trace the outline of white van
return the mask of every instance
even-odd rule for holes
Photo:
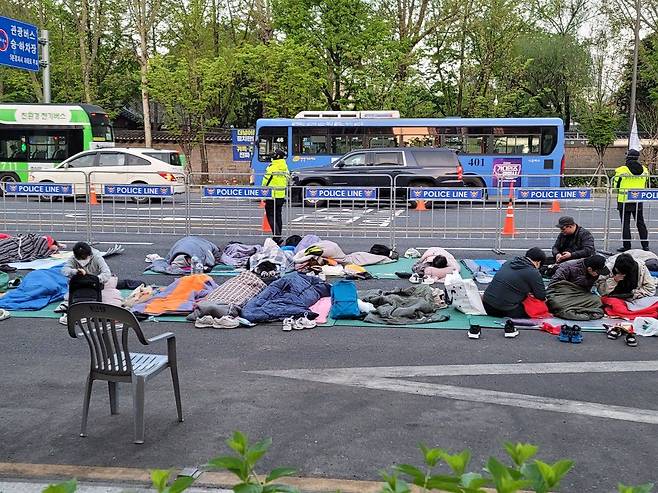
[[[86,181],[90,183],[97,196],[101,196],[103,192],[103,185],[140,184],[163,186],[172,186],[174,194],[185,193],[184,169],[178,151],[143,148],[107,148],[81,152],[69,158],[50,170],[34,170],[29,173],[29,183],[54,183],[73,184],[76,196],[86,196]],[[149,199],[134,197],[134,202],[145,202]]]

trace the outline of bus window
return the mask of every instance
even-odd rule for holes
[[[66,134],[49,135],[41,134],[36,135],[32,135],[28,137],[30,156],[30,161],[55,161],[60,162],[68,157],[68,143]]]
[[[113,142],[113,133],[109,118],[105,113],[90,113],[89,116],[92,129],[93,142]]]
[[[370,148],[378,148],[397,147],[397,139],[395,136],[383,135],[375,135],[370,137]]]
[[[3,133],[0,136],[0,161],[6,161],[27,160],[27,147],[24,136],[14,133]]]
[[[554,150],[557,144],[557,127],[543,127],[541,130],[541,135],[542,139],[541,146],[541,155],[550,155]]]
[[[260,162],[268,162],[271,160],[272,154],[276,149],[282,149],[287,153],[288,144],[287,139],[287,127],[263,127],[259,129],[258,142],[258,158]]]
[[[464,146],[466,154],[486,154],[486,148],[487,136],[469,135],[465,138],[465,146]]]
[[[365,135],[362,129],[358,128],[329,128],[328,133],[330,144],[330,154],[337,155],[345,154],[353,150],[358,150],[364,148]]]

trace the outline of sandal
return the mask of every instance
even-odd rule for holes
[[[413,273],[409,279],[410,282],[415,284],[419,284],[422,282],[422,278],[419,274]]]
[[[618,339],[621,335],[621,331],[619,327],[616,326],[610,327],[608,325],[606,333],[608,339],[614,340]]]
[[[626,336],[626,344],[630,347],[636,347],[637,345],[637,340],[635,334],[631,333],[628,333]]]

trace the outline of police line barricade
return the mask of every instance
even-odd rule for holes
[[[590,175],[570,175],[574,181],[581,182],[583,186],[565,187],[556,187],[522,186],[513,189],[513,227],[505,229],[507,223],[503,222],[498,238],[497,249],[502,250],[513,248],[523,249],[527,246],[535,245],[547,248],[552,246],[551,240],[559,234],[558,219],[562,216],[571,216],[576,223],[583,226],[591,232],[599,249],[608,250],[608,226],[610,214],[609,185],[607,176],[594,177]],[[542,180],[542,175],[529,175],[521,183],[530,183]],[[501,211],[508,204],[501,200]],[[505,215],[509,217],[509,209]]]
[[[40,170],[30,173],[27,182],[1,182],[2,192],[0,199],[0,219],[3,225],[3,232],[12,233],[53,233],[61,240],[62,234],[73,233],[84,235],[88,240],[89,224],[88,210],[86,202],[87,178],[84,172],[67,171],[66,175],[54,170]]]
[[[95,171],[89,174],[88,205],[92,238],[101,234],[134,234],[183,235],[187,234],[187,215],[186,211],[187,195],[186,177],[183,173],[147,172],[121,172]]]
[[[256,242],[262,243],[262,236],[272,236],[271,230],[279,226],[274,218],[272,225],[265,221],[265,201],[269,201],[280,192],[287,195],[286,187],[276,188],[248,185],[251,178],[250,173],[226,172],[228,173],[191,173],[188,178],[188,205],[189,233],[195,235],[215,235],[227,237],[231,240],[239,240],[246,237],[257,237]],[[281,226],[285,227],[286,215],[284,210]]]
[[[392,246],[394,241],[392,180],[388,174],[356,174],[342,173],[334,178],[334,184],[325,183],[322,177],[310,177],[293,182],[289,187],[289,197],[288,230],[292,233],[301,235],[316,234],[321,237],[338,238],[368,238],[377,239]],[[362,186],[349,186],[360,181],[369,183]]]
[[[623,246],[629,246],[633,249],[643,248],[643,236],[650,246],[655,247],[658,240],[658,189],[611,189],[611,214],[609,236],[612,251]],[[624,222],[628,222],[627,231],[624,231]],[[623,201],[618,200],[623,197]]]
[[[410,186],[402,187],[396,186],[397,200],[394,209],[396,240],[414,239],[419,246],[436,246],[457,247],[465,249],[490,249],[496,240],[498,221],[498,210],[495,204],[486,204],[487,194],[484,187],[466,187],[451,183],[444,185],[440,183],[436,186],[414,186],[412,181]],[[409,182],[405,177],[397,177],[400,183]]]

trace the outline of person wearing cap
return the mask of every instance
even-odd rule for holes
[[[523,257],[517,257],[506,262],[495,275],[493,279],[486,289],[483,296],[483,305],[488,315],[499,317],[524,318],[528,317],[522,303],[530,295],[539,300],[545,301],[546,297],[545,286],[539,268],[546,258],[544,251],[538,247],[533,247],[527,251]]]
[[[560,281],[567,281],[582,288],[587,292],[591,291],[593,287],[600,275],[608,275],[610,272],[606,265],[606,259],[600,255],[593,255],[584,259],[579,259],[562,262],[551,279],[550,284]]]
[[[273,159],[271,163],[266,170],[262,180],[261,186],[271,188],[271,198],[265,200],[265,213],[269,224],[273,233],[273,239],[277,244],[281,244],[282,224],[282,209],[285,202],[286,190],[288,184],[289,170],[285,158],[287,153],[282,149],[276,149],[272,155]]]
[[[631,249],[631,241],[630,224],[631,216],[635,219],[643,250],[649,251],[648,232],[643,215],[643,202],[628,202],[628,190],[648,189],[649,179],[649,170],[639,162],[640,152],[632,148],[627,152],[625,165],[616,168],[615,173],[612,179],[612,188],[617,189],[617,206],[622,226],[622,236],[623,246],[616,251],[623,252]]]
[[[611,257],[607,260],[607,266],[610,271],[608,275],[601,275],[596,283],[596,289],[601,296],[606,296],[633,300],[646,297],[653,297],[656,293],[656,282],[644,262],[638,259],[634,258],[628,253],[624,253]]]
[[[574,218],[570,216],[561,216],[556,227],[561,230],[552,248],[552,254],[554,259],[547,259],[548,263],[559,263],[571,260],[581,259],[589,257],[595,254],[595,250],[594,239],[591,233],[583,227],[575,223]]]

